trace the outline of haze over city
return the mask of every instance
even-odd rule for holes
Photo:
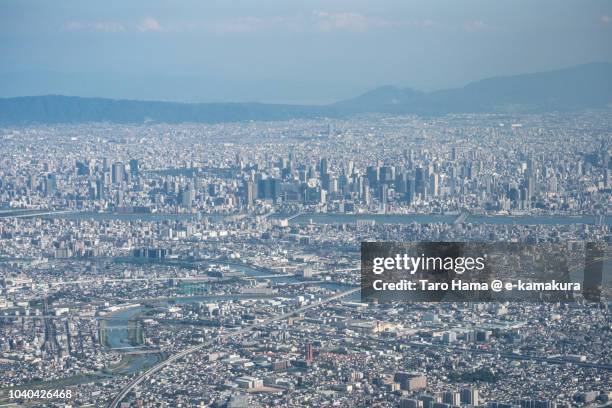
[[[610,408],[612,403],[612,55],[612,4],[608,1],[343,1],[130,1],[0,1],[0,407],[148,407],[241,408],[261,407],[416,408]]]
[[[0,7],[0,97],[53,94],[134,99],[217,102],[238,101],[305,103],[327,103],[355,96],[378,86],[391,85],[427,90],[457,87],[486,77],[544,71],[593,62],[612,61],[612,4],[607,1],[524,1],[502,2],[480,1],[310,1],[297,4],[278,0],[225,2],[221,1],[183,1],[178,8],[174,2],[141,0],[88,3],[77,1],[48,2],[28,1],[4,1]]]

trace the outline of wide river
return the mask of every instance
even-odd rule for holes
[[[111,319],[107,319],[107,343],[110,348],[122,349],[128,347],[135,347],[130,342],[128,338],[128,321],[147,310],[142,306],[136,306],[117,311],[108,315]],[[130,374],[141,370],[152,365],[160,359],[159,354],[141,354],[132,356],[127,366],[120,370],[121,373]],[[173,303],[177,304],[237,299],[244,299],[249,297],[242,294],[241,295],[205,296],[198,296],[178,297],[170,300]],[[250,277],[255,277],[265,275],[269,275],[269,272],[261,271],[250,267],[246,265],[232,265],[230,269],[241,272]],[[318,286],[333,290],[343,290],[351,288],[341,283],[327,282],[313,283]],[[292,277],[276,277],[270,278],[271,281],[281,283],[295,283],[300,282],[299,278],[291,276]],[[360,300],[360,294],[356,293],[347,298],[347,300],[356,301]],[[168,304],[169,300],[165,299],[158,302],[161,304]],[[252,298],[262,298],[257,295]]]
[[[304,224],[308,223],[323,224],[335,224],[354,223],[359,220],[371,220],[383,224],[405,224],[418,223],[422,224],[437,223],[454,223],[458,215],[430,214],[344,214],[322,213],[306,213],[293,218],[289,221],[294,224]],[[612,216],[579,215],[575,216],[549,215],[468,215],[463,222],[475,224],[512,225],[553,225],[592,224],[602,223],[612,227]],[[58,212],[57,214],[49,213],[44,213],[43,217],[48,218],[88,219],[100,220],[143,221],[186,220],[192,219],[207,218],[215,222],[231,217],[218,214],[164,214],[156,213],[142,214],[120,213],[70,212]],[[0,213],[0,217],[9,217],[17,215],[35,217],[38,213],[34,211],[26,212],[7,211]],[[280,215],[273,214],[271,218],[284,218]]]
[[[422,224],[437,223],[453,223],[457,219],[457,215],[396,214],[329,214],[313,213],[311,214],[304,214],[291,219],[290,223],[299,224],[313,223],[316,224],[337,224],[354,223],[359,220],[371,220],[381,224],[405,224],[418,223]],[[468,215],[464,221],[465,223],[478,224],[509,225],[559,225],[582,224],[596,224],[599,219],[595,216],[584,215],[578,216],[552,216],[536,215],[532,216],[528,215],[513,216],[505,215],[492,215],[488,216],[480,215]],[[602,222],[607,225],[612,226],[612,217],[600,217]]]

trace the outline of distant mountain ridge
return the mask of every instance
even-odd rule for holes
[[[426,93],[408,88],[403,89],[391,86],[380,87],[354,98],[323,106],[254,103],[187,103],[87,98],[54,95],[0,98],[0,124],[9,125],[33,123],[75,123],[104,121],[122,123],[137,123],[147,121],[172,123],[187,122],[217,123],[235,121],[262,120],[284,120],[296,118],[336,117],[370,113],[437,115],[456,113],[512,112],[520,113],[579,110],[612,106],[612,63],[593,63],[559,70],[530,74],[490,78],[468,84],[464,87]]]
[[[143,122],[147,121],[172,123],[189,122],[216,123],[235,121],[260,120],[281,120],[299,117],[310,117],[321,116],[324,112],[317,106],[308,106],[252,103],[188,103],[108,99],[102,98],[89,98],[55,95],[0,98],[0,123],[8,124],[31,123],[58,123],[107,122],[126,123]]]
[[[499,77],[495,77],[471,83],[462,88],[451,89],[425,93],[408,88],[382,87],[352,99],[336,103],[334,106],[349,111],[368,112],[432,114],[492,112],[526,112],[563,111],[604,107],[612,103],[612,63],[592,63],[565,69],[538,73]]]

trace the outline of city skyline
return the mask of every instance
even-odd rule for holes
[[[41,401],[31,388],[53,392],[52,403],[151,406],[307,406],[324,405],[423,408],[546,408],[593,407],[609,403],[612,366],[609,350],[610,263],[611,117],[608,109],[591,111],[518,115],[467,114],[430,117],[378,115],[345,118],[232,123],[136,124],[84,123],[11,126],[0,129],[0,351],[0,402]],[[587,253],[595,254],[583,289],[571,289],[570,302],[413,302],[365,302],[360,296],[360,242],[439,242],[443,241],[556,245],[567,255],[574,274],[587,276]],[[602,243],[600,256],[588,249],[587,242]],[[513,274],[500,269],[497,279],[512,279]]]
[[[461,0],[333,0],[283,1],[111,0],[107,2],[10,0],[0,2],[0,251],[0,407],[203,408],[324,407],[359,408],[610,408],[612,403],[612,49],[612,3],[608,0]]]

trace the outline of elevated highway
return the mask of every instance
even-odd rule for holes
[[[331,296],[301,307],[280,315],[272,317],[237,330],[225,333],[209,341],[190,347],[171,356],[165,360],[157,363],[147,370],[139,374],[128,383],[108,405],[109,408],[116,408],[120,406],[122,400],[137,386],[143,381],[164,368],[171,365],[178,360],[193,353],[209,347],[215,343],[230,337],[244,334],[256,328],[265,326],[268,324],[285,319],[291,316],[319,306],[351,295],[356,292],[360,291],[360,286]]]

